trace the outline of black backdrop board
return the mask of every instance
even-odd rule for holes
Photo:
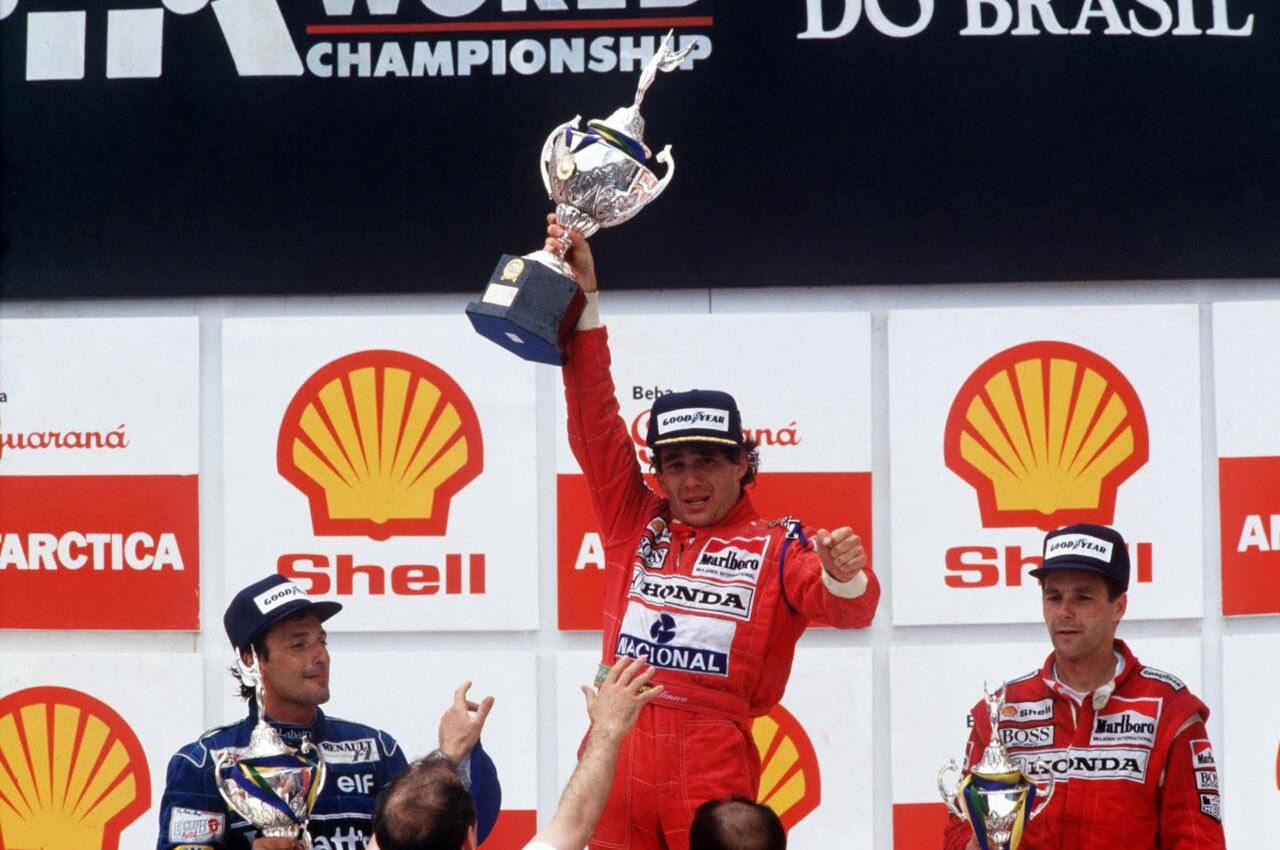
[[[430,291],[480,292],[498,255],[535,249],[547,206],[535,161],[547,132],[576,113],[599,118],[630,101],[644,56],[619,58],[630,46],[649,51],[668,26],[697,45],[686,70],[659,76],[644,105],[650,147],[671,143],[678,170],[668,191],[630,223],[593,237],[608,288],[1279,276],[1280,272],[1280,20],[1273,0],[288,0],[0,0],[0,68],[3,72],[0,295],[11,297]]]

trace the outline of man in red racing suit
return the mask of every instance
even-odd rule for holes
[[[688,848],[688,828],[700,803],[736,794],[756,799],[761,765],[750,734],[750,719],[767,713],[784,694],[797,640],[813,617],[838,628],[864,628],[872,621],[880,590],[857,536],[848,528],[816,531],[788,519],[769,521],[758,516],[741,486],[749,464],[736,405],[726,393],[699,391],[664,395],[651,412],[650,443],[663,496],[647,488],[614,393],[606,330],[598,324],[590,252],[575,232],[568,258],[588,295],[588,307],[567,347],[564,369],[569,442],[586,478],[605,549],[603,663],[610,666],[619,656],[645,657],[658,671],[653,681],[666,692],[647,706],[623,744],[608,803],[590,844],[592,848]],[[548,250],[554,250],[562,230],[553,223],[548,227]]]
[[[1130,563],[1122,536],[1106,526],[1080,524],[1052,531],[1046,536],[1043,565],[1031,573],[1041,580],[1044,617],[1055,649],[1041,669],[1007,683],[998,731],[1011,759],[1045,791],[1049,775],[1055,779],[1053,795],[1045,810],[1026,824],[1019,850],[1219,850],[1225,849],[1218,775],[1205,723],[1210,710],[1173,675],[1142,664],[1114,633],[1126,607]],[[972,712],[973,727],[966,752],[970,768],[980,760],[992,734],[987,705],[981,700]],[[973,850],[980,847],[967,820],[951,817],[944,833],[943,850]]]

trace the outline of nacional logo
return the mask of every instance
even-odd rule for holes
[[[945,425],[944,454],[947,467],[974,488],[984,528],[1036,527],[1047,531],[1065,525],[1083,522],[1105,525],[1113,523],[1118,488],[1148,461],[1149,439],[1144,409],[1133,386],[1114,364],[1089,349],[1065,342],[1035,341],[1008,348],[983,362],[962,385],[953,402]]]
[[[615,647],[615,655],[643,658],[656,667],[683,672],[727,677],[729,673],[729,651],[737,626],[729,621],[689,615],[650,611],[642,604],[632,601],[628,606]]]
[[[43,686],[21,690],[0,699],[0,791],[0,848],[74,848],[78,850],[118,850],[121,832],[151,808],[151,787],[149,770],[141,743],[129,725],[109,706],[84,692],[62,687]],[[188,824],[193,831],[205,836],[211,827],[207,820]]]
[[[483,443],[479,421],[470,399],[456,382],[439,367],[402,351],[368,350],[341,357],[318,370],[297,390],[284,415],[278,435],[277,462],[279,473],[309,499],[313,531],[320,536],[365,536],[379,541],[394,536],[438,536],[446,533],[451,499],[483,471]]]
[[[792,714],[779,703],[766,715],[756,718],[752,724],[752,737],[760,757],[761,773],[757,802],[770,807],[778,816],[787,832],[817,808],[821,801],[821,778],[818,760],[811,741],[804,728]]]

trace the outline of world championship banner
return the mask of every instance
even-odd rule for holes
[[[1280,485],[1280,412],[1271,393],[1262,388],[1266,378],[1280,371],[1280,342],[1274,332],[1280,319],[1280,305],[1273,303],[1214,304],[1214,358],[1223,595],[1223,614],[1230,616],[1280,613]]]
[[[759,443],[760,472],[745,492],[763,519],[795,518],[814,528],[852,526],[874,558],[871,529],[870,319],[865,313],[791,314],[784,318],[736,313],[731,324],[714,315],[606,316],[616,390],[623,420],[642,472],[649,473],[652,458],[645,444],[649,413],[655,399],[662,394],[696,388],[725,390],[735,397],[741,412],[744,432]],[[562,387],[557,397],[557,568],[560,629],[601,629],[605,552],[586,481],[569,448]],[[694,351],[715,353],[713,357],[690,357]],[[658,487],[652,475],[646,475],[650,488]]]
[[[473,333],[461,316],[229,319],[223,325],[223,453],[228,596],[273,572],[295,581],[311,596],[341,602],[346,610],[328,628],[335,631],[511,630],[537,627],[534,369]]]
[[[195,318],[0,320],[0,629],[195,630],[199,628],[199,328]]]
[[[630,99],[642,68],[669,29],[689,55],[644,105],[651,141],[670,142],[680,172],[659,205],[617,236],[597,239],[619,288],[1269,277],[1280,273],[1280,66],[1280,16],[1270,0],[780,0],[150,0],[0,0],[0,145],[5,151],[0,209],[0,298],[276,292],[478,291],[497,256],[536,248],[547,203],[538,175],[538,154],[549,131],[574,117],[601,118]]]
[[[1116,527],[1129,543],[1132,568],[1129,619],[1200,617],[1203,607],[1199,339],[1197,309],[1192,306],[1139,307],[892,311],[889,316],[891,519],[895,586],[913,590],[893,597],[894,624],[1033,622],[1039,618],[1039,588],[1028,572],[1040,565],[1044,533],[1080,521]]]

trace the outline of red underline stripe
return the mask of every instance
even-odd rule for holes
[[[562,20],[558,21],[504,21],[482,22],[379,24],[313,24],[306,27],[307,35],[359,35],[427,33],[496,32],[518,32],[688,27],[713,27],[713,16],[693,17],[680,17]]]

